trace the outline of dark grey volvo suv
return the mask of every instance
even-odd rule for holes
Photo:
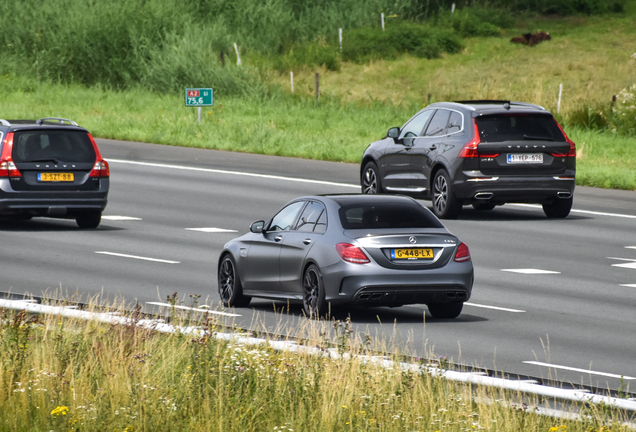
[[[547,217],[566,218],[571,210],[575,184],[576,148],[549,111],[540,106],[528,103],[505,101],[461,101],[435,103],[421,110],[403,126],[389,129],[386,138],[369,145],[362,158],[360,176],[363,193],[400,193],[414,197],[432,200],[434,213],[441,218],[456,218],[460,213],[463,205],[471,205],[478,210],[490,210],[505,203],[541,203]]]
[[[37,120],[0,120],[0,219],[30,219],[34,217],[46,217],[74,219],[80,228],[95,228],[100,224],[102,212],[106,206],[109,187],[109,165],[102,157],[93,138],[88,131],[70,120],[54,118],[44,118]]]

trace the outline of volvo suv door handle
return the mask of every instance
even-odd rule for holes
[[[283,237],[284,236],[280,235],[274,238],[276,239],[273,239],[277,242],[281,241]]]
[[[308,238],[306,239],[304,239],[303,242],[305,245],[309,245],[310,244],[312,240]]]

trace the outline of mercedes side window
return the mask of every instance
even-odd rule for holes
[[[283,231],[289,231],[291,226],[294,222],[299,212],[306,202],[300,201],[292,203],[285,207],[277,214],[273,217],[269,225],[268,231],[276,231],[274,232]]]
[[[432,110],[426,110],[417,115],[404,125],[399,135],[398,139],[420,136],[426,124],[432,115],[436,111]]]
[[[302,213],[300,217],[297,225],[296,230],[300,232],[314,232],[317,223],[321,215],[325,210],[324,206],[322,203],[314,201],[310,201],[305,208]]]
[[[323,209],[323,210],[315,226],[314,233],[320,234],[324,234],[326,232],[327,226],[327,214],[326,209]]]
[[[455,111],[451,111],[451,113],[448,121],[448,125],[446,130],[446,134],[452,134],[461,131],[463,128],[463,117],[459,112]]]
[[[431,120],[427,128],[424,136],[429,137],[436,136],[440,136],[444,134],[448,121],[450,113],[450,110],[439,109],[435,114]]]

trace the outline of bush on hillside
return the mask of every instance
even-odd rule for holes
[[[274,67],[280,71],[286,71],[304,66],[324,66],[327,70],[336,71],[340,70],[340,61],[337,47],[332,45],[327,44],[324,38],[309,43],[302,44],[290,48],[289,52],[284,55],[279,55],[274,58]]]
[[[392,59],[403,53],[407,53],[424,58],[437,58],[443,52],[451,54],[459,52],[463,47],[461,39],[451,30],[429,27],[408,22],[402,21],[386,27],[385,32],[378,28],[359,28],[344,33],[343,40],[342,58],[349,61],[360,62],[381,59]]]
[[[634,136],[636,133],[636,83],[628,88],[621,90],[617,96],[616,101],[612,105],[611,111],[607,116],[607,121],[610,127],[614,131],[619,131],[622,133]]]

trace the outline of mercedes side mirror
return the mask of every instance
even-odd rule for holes
[[[388,130],[387,135],[388,138],[396,139],[399,137],[400,129],[397,127],[393,127]]]
[[[251,232],[254,233],[262,233],[263,231],[264,225],[264,221],[260,220],[262,221],[257,221],[251,224],[250,229]]]

